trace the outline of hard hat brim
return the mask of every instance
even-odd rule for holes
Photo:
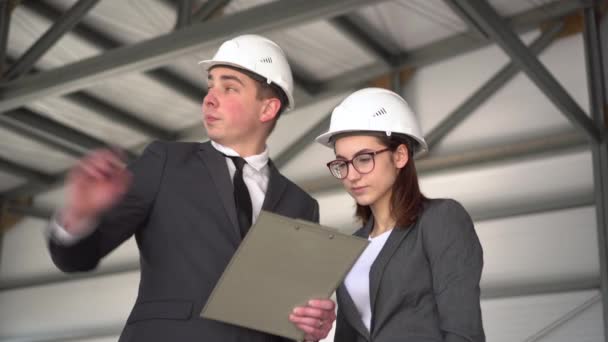
[[[365,134],[365,132],[372,133],[370,132],[379,133],[386,133],[383,131],[370,130],[350,129],[344,129],[346,130],[333,131],[322,134],[315,138],[315,141],[327,147],[332,148],[334,147],[334,143],[331,140],[332,137],[338,135],[346,133],[358,133]],[[428,150],[428,147],[426,141],[418,139],[416,136],[410,134],[393,132],[393,134],[399,134],[411,137],[413,139],[418,142],[418,147],[415,152],[419,153],[424,152]]]
[[[246,70],[260,76],[260,77],[265,79],[266,77],[257,73],[255,70],[252,70],[239,64],[231,62],[214,60],[202,60],[197,63],[202,67],[204,72],[203,74],[205,81],[207,78],[209,69],[215,66],[228,66],[240,69]],[[287,97],[288,102],[289,102],[285,108],[285,111],[293,110],[294,106],[294,100],[293,96],[284,90],[283,91]]]

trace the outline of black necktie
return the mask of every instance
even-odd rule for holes
[[[243,178],[243,168],[246,162],[243,158],[236,156],[228,156],[233,162],[236,168],[233,178],[234,193],[234,197],[240,231],[243,238],[248,231],[252,223],[252,204],[249,192]]]

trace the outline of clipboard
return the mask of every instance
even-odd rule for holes
[[[289,218],[263,210],[235,253],[211,294],[201,313],[202,317],[261,331],[299,341],[303,341],[304,335],[289,319],[289,315],[295,306],[303,306],[312,298],[328,298],[335,290],[368,244],[368,240],[342,233],[336,230],[303,220]]]

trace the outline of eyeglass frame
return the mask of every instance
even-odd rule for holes
[[[352,159],[348,160],[342,159],[336,159],[331,161],[326,164],[329,170],[331,175],[340,180],[345,179],[348,175],[350,169],[349,164],[360,174],[368,174],[372,172],[375,168],[375,155],[388,151],[392,151],[391,147],[386,147],[386,148],[375,151],[366,152],[362,152],[355,155]],[[371,156],[372,162],[372,167],[369,171],[365,172],[361,172],[354,164],[354,160],[363,155],[367,155]],[[333,173],[330,165],[337,162],[341,162],[346,163],[346,172],[343,178],[338,177]]]

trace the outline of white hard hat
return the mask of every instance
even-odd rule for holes
[[[329,130],[314,140],[328,147],[334,147],[331,137],[337,134],[353,132],[382,132],[389,136],[393,133],[407,135],[419,143],[415,152],[427,151],[427,145],[425,141],[417,119],[407,103],[402,97],[391,91],[380,88],[367,88],[354,92],[341,102],[332,112]]]
[[[211,60],[204,60],[199,62],[207,71],[212,67],[218,65],[223,65],[232,66],[250,71],[266,79],[269,84],[273,83],[283,90],[288,100],[285,110],[289,110],[294,108],[293,88],[293,78],[291,70],[286,57],[282,49],[275,43],[268,39],[258,35],[241,35],[223,43]]]

